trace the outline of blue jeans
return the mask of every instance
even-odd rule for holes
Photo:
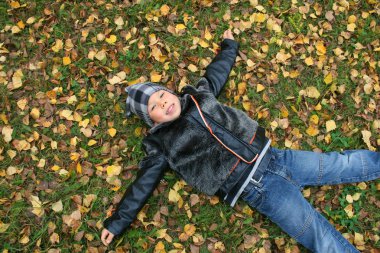
[[[305,186],[326,185],[357,182],[375,179],[380,177],[380,153],[366,150],[356,150],[341,152],[319,153],[306,151],[282,150],[271,148],[272,157],[267,169],[259,182],[250,182],[245,189],[241,197],[253,208],[265,215],[301,244],[314,252],[329,253],[358,252],[321,214],[317,212],[303,196],[301,190]]]

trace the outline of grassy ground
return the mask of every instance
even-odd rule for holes
[[[214,1],[204,0],[182,1],[127,1],[106,0],[84,1],[7,1],[0,2],[0,188],[0,249],[4,252],[102,252],[106,250],[99,239],[103,221],[119,201],[126,187],[133,181],[138,162],[143,156],[140,143],[148,128],[136,118],[126,119],[124,115],[125,86],[143,80],[157,81],[177,91],[186,83],[193,83],[202,75],[204,68],[212,58],[224,30],[230,27],[239,43],[241,52],[221,99],[224,103],[244,110],[266,128],[276,147],[326,151],[363,148],[377,150],[380,144],[380,75],[379,4],[373,0],[359,1]],[[169,171],[131,229],[108,247],[115,252],[307,252],[266,218],[239,203],[234,209],[178,183],[178,179]],[[304,189],[304,194],[357,248],[365,252],[380,252],[379,180],[362,184]],[[181,197],[183,202],[169,201],[171,189]]]

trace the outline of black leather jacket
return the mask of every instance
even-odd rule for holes
[[[190,185],[200,191],[210,195],[216,194],[220,189],[227,191],[233,187],[239,181],[243,171],[251,165],[242,163],[240,159],[229,150],[222,146],[210,133],[200,119],[196,106],[190,95],[197,101],[206,120],[212,126],[213,131],[222,142],[226,143],[244,159],[251,160],[257,156],[263,146],[262,141],[251,144],[256,134],[258,127],[257,123],[240,110],[226,106],[218,102],[216,98],[225,84],[238,53],[238,45],[235,41],[227,39],[221,43],[221,51],[206,69],[205,76],[198,83],[197,88],[190,86],[185,87],[181,99],[181,114],[179,118],[173,121],[159,125],[151,129],[149,134],[143,139],[143,148],[147,155],[139,164],[140,169],[134,182],[126,191],[116,210],[112,216],[105,220],[104,225],[113,235],[119,235],[131,224],[161,179],[166,168],[171,168]],[[237,166],[237,170],[232,169]]]

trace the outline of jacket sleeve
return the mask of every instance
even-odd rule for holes
[[[207,80],[207,82],[202,82],[202,78],[199,84],[198,88],[204,88],[211,91],[215,96],[218,96],[220,92],[226,83],[238,53],[239,44],[234,40],[228,39],[224,39],[221,44],[221,50],[207,67],[206,72],[204,76]]]
[[[128,187],[121,200],[115,212],[108,218],[104,222],[104,227],[115,235],[120,235],[133,222],[144,205],[162,178],[165,170],[169,166],[163,154],[156,149],[152,150],[152,146],[145,147],[145,150],[150,149],[148,155],[140,162],[139,166],[140,168],[136,178],[132,184]]]

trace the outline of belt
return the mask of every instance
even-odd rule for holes
[[[220,188],[217,194],[220,198],[225,200],[225,202],[230,203],[232,202],[235,197],[239,192],[243,186],[246,182],[246,179],[251,180],[256,183],[260,183],[267,168],[272,156],[270,148],[269,148],[264,155],[260,161],[260,163],[256,169],[256,170],[250,179],[248,179],[254,167],[254,164],[251,164],[246,167],[242,173],[241,171],[241,175],[233,187],[229,190],[228,190],[224,187],[223,187],[225,184]],[[227,180],[230,179],[229,177]]]

